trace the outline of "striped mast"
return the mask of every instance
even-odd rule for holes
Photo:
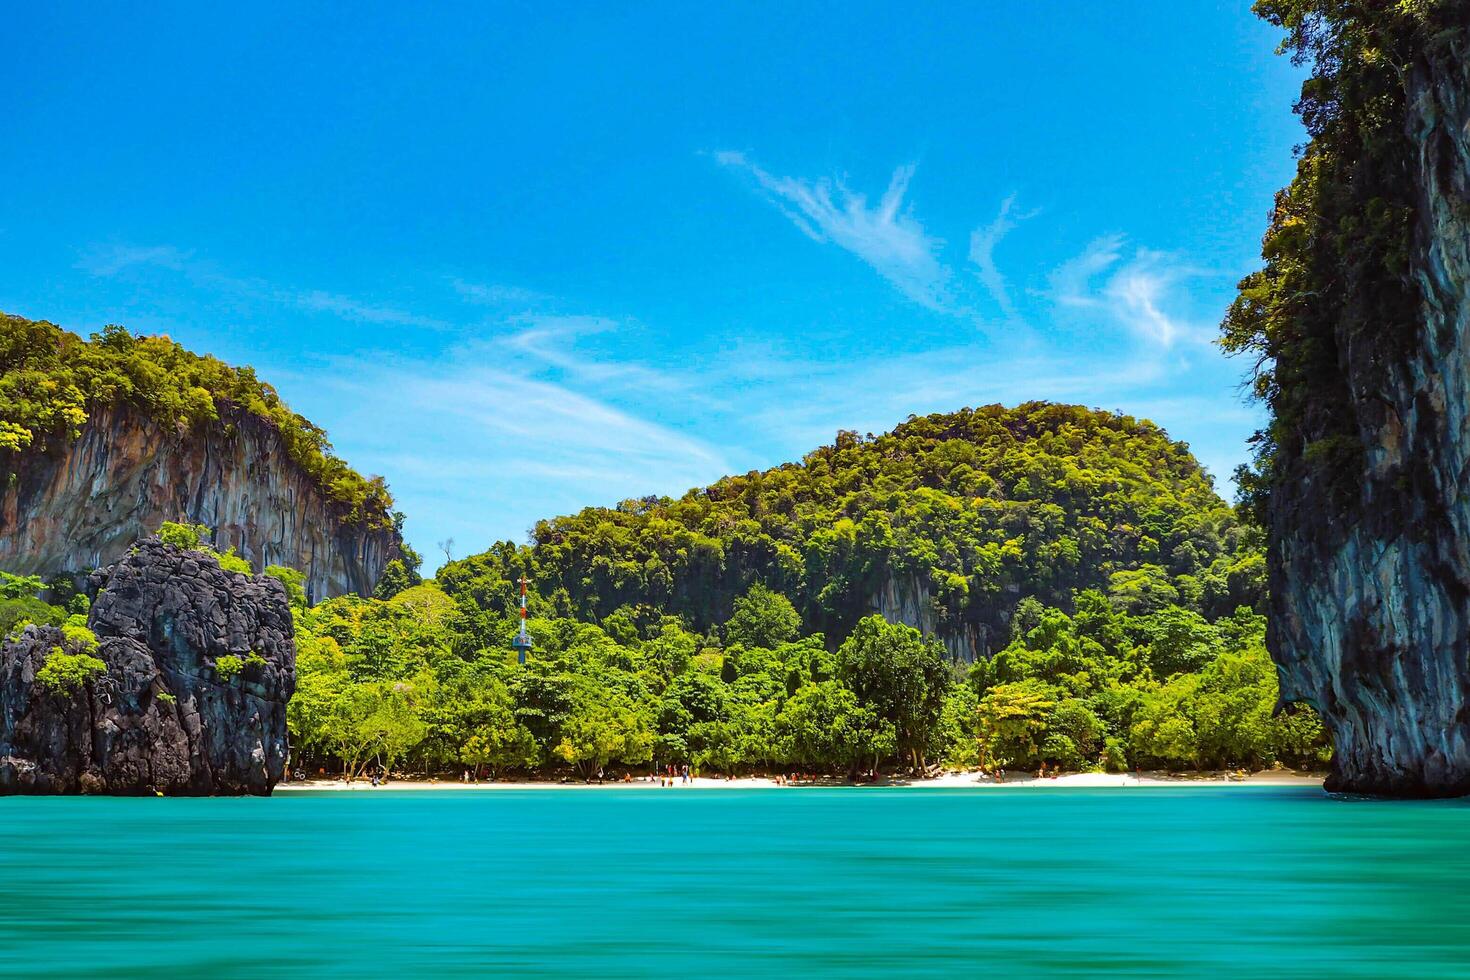
[[[519,630],[513,640],[513,647],[517,650],[519,663],[524,665],[528,653],[532,650],[534,643],[527,629],[527,594],[529,579],[523,574],[519,580],[520,590],[520,602],[519,609],[520,621]]]

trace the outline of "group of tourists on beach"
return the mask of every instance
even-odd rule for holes
[[[657,770],[649,779],[658,779],[661,786],[673,786],[677,782],[688,784],[691,780],[691,772],[690,767],[687,763],[680,765],[669,764]]]

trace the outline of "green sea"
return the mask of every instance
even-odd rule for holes
[[[625,789],[282,793],[271,799],[0,799],[6,853],[0,861],[0,974],[112,977],[414,976],[497,974],[540,976],[1139,976],[1362,977],[1470,975],[1470,807],[1460,802],[1391,803],[1330,798],[1313,788],[1172,788],[1157,789],[823,789],[741,790]]]

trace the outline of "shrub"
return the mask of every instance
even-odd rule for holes
[[[227,654],[217,658],[215,664],[215,671],[222,680],[228,681],[240,673],[244,665],[244,661],[238,655]]]
[[[85,617],[73,616],[68,618],[61,628],[67,645],[84,653],[95,653],[98,647],[98,640],[94,632],[87,627]]]
[[[203,524],[194,524],[165,521],[159,527],[157,535],[161,541],[167,544],[190,550],[200,550],[208,547],[207,540],[212,537],[212,529]]]
[[[86,683],[106,671],[106,663],[88,653],[68,654],[59,646],[52,648],[43,665],[36,675],[36,681],[50,693],[70,697]]]
[[[232,547],[223,552],[208,549],[208,553],[215,557],[224,571],[238,573],[249,576],[253,574],[253,569],[248,560],[238,555]]]
[[[263,570],[263,574],[281,582],[287,593],[289,603],[294,609],[303,610],[307,607],[307,598],[304,586],[306,576],[301,572],[295,569],[279,565],[270,565]]]

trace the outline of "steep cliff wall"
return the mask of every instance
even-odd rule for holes
[[[48,660],[69,645],[60,628],[27,626],[19,637],[0,646],[0,793],[211,794],[267,794],[282,777],[287,756],[286,705],[295,687],[295,651],[290,609],[284,588],[274,579],[224,572],[214,558],[149,539],[107,571],[94,573],[89,586],[96,596],[88,621],[99,642],[94,652],[105,668],[69,690],[56,691],[36,679]],[[225,657],[235,657],[236,671],[220,665]]]
[[[1396,12],[1369,37],[1391,49],[1377,64],[1399,61],[1373,111],[1399,103],[1403,132],[1342,131],[1352,113],[1340,110],[1316,139],[1327,146],[1312,190],[1323,228],[1351,244],[1355,221],[1387,245],[1380,256],[1364,245],[1322,257],[1321,291],[1298,279],[1290,287],[1310,300],[1293,318],[1303,336],[1273,338],[1283,391],[1275,399],[1279,429],[1270,502],[1271,647],[1281,669],[1283,699],[1308,701],[1321,711],[1336,745],[1330,789],[1394,795],[1470,794],[1470,41],[1470,3],[1445,3],[1446,24],[1420,28]],[[1316,393],[1313,403],[1287,412],[1288,381],[1304,388],[1283,370],[1300,370],[1308,350],[1333,352],[1340,394]],[[1340,85],[1342,105],[1389,68],[1339,58],[1355,89]],[[1320,329],[1313,317],[1327,314],[1328,326]],[[1348,426],[1339,435],[1328,424]]]
[[[203,523],[216,530],[215,547],[233,547],[259,570],[272,563],[303,571],[313,601],[350,592],[369,594],[387,562],[398,556],[399,538],[393,530],[342,522],[343,505],[330,500],[290,457],[272,424],[239,409],[222,408],[220,421],[184,429],[164,426],[125,404],[96,410],[76,439],[46,451],[21,456],[17,476],[0,494],[0,568],[15,572],[49,575],[95,568],[121,557],[134,542],[166,520]]]
[[[989,621],[1007,622],[1019,589],[1013,586],[1007,592],[1005,602],[996,608],[979,611],[986,622],[942,619],[938,605],[933,599],[929,584],[914,574],[900,574],[889,571],[878,588],[869,598],[869,607],[888,621],[916,628],[926,635],[938,638],[952,660],[969,664],[993,654],[998,646],[1004,646],[1004,634],[995,629]]]

